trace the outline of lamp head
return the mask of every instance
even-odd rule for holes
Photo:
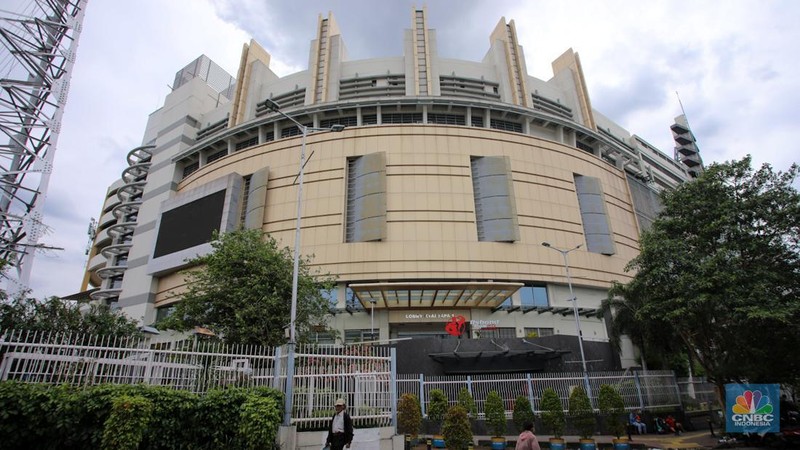
[[[545,247],[551,247],[551,244],[547,242],[542,242],[541,245]]]
[[[274,112],[276,112],[280,110],[280,105],[271,99],[266,99],[265,102],[266,107],[270,110]]]
[[[339,124],[335,124],[330,127],[330,131],[335,132],[340,132],[344,131],[345,127],[345,125]]]

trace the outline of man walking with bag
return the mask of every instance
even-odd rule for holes
[[[326,441],[326,446],[330,446],[330,450],[343,450],[345,447],[349,449],[353,438],[353,426],[351,416],[345,411],[346,405],[344,399],[340,398],[335,403],[335,413],[332,418]]]

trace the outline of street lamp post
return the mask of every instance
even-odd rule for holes
[[[309,127],[300,123],[280,110],[280,105],[268,98],[265,102],[268,109],[279,114],[296,125],[302,134],[298,178],[297,204],[292,281],[292,287],[289,332],[289,347],[285,403],[284,425],[290,425],[293,402],[293,382],[295,363],[296,325],[300,251],[302,204],[302,192],[305,161],[306,143],[309,132],[324,131],[341,132],[345,129],[345,125],[335,124],[328,128]]]
[[[569,302],[570,300],[573,305],[573,310],[578,339],[582,365],[585,388],[590,401],[592,397],[584,349],[583,344],[583,340],[579,316],[579,312],[577,304],[577,299],[574,293],[573,289],[568,261],[568,255],[569,253],[582,247],[582,243],[573,248],[566,250],[555,247],[547,242],[542,242],[542,246],[549,248],[558,252],[562,255],[564,263],[570,296]]]

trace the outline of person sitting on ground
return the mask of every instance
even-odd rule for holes
[[[669,430],[679,436],[684,431],[681,423],[676,421],[672,415],[668,415],[665,422]]]
[[[668,429],[668,427],[666,423],[665,424],[665,420],[660,417],[656,417],[654,421],[655,429],[656,433],[659,434],[663,434],[667,433]]]
[[[635,427],[637,434],[646,434],[646,424],[642,422],[641,417],[641,411],[632,412],[629,415],[629,422],[631,426]]]
[[[534,425],[532,421],[526,421],[524,424],[524,430],[519,436],[514,450],[540,450],[540,446],[536,437],[533,433],[533,429]]]

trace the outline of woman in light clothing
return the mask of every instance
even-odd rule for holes
[[[538,441],[536,437],[533,433],[533,423],[529,421],[524,424],[524,430],[519,436],[514,450],[541,450]]]

